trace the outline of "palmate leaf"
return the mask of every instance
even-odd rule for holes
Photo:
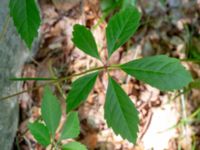
[[[78,142],[71,142],[62,146],[62,150],[87,150],[87,148],[85,146]]]
[[[98,59],[100,59],[100,58],[97,47],[95,40],[90,30],[85,27],[85,26],[77,24],[77,25],[74,26],[73,31],[73,36],[72,40],[75,45],[76,46],[81,50],[87,54]]]
[[[120,68],[126,72],[127,73],[135,77],[136,79],[141,80],[159,89],[164,91],[169,90],[180,89],[187,85],[192,81],[192,78],[189,72],[184,69],[186,68],[183,67],[178,59],[168,57],[164,55],[159,55],[157,56],[153,56],[140,59],[129,62],[120,66]]]
[[[67,119],[64,125],[62,130],[60,139],[62,140],[65,139],[72,138],[76,138],[80,133],[80,126],[79,122],[78,113],[76,112],[70,112],[67,117]]]
[[[128,39],[134,34],[137,29],[139,25],[140,18],[140,14],[136,8],[134,7],[126,7],[128,8],[124,9],[111,18],[106,29],[106,35],[107,41],[108,53],[109,57],[111,56],[114,51],[127,42]]]
[[[128,96],[118,84],[110,77],[109,78],[109,83],[106,95],[106,100],[104,108],[105,114],[105,118],[109,127],[112,127],[113,131],[117,134],[120,134],[123,138],[128,140],[133,143],[135,143],[137,138],[138,127],[139,121],[138,112],[135,107],[131,100]]]
[[[10,14],[12,17],[17,30],[21,37],[25,42],[28,47],[31,48],[32,43],[35,37],[37,37],[38,33],[38,29],[40,25],[41,21],[40,17],[40,13],[36,4],[36,1],[34,0],[10,0],[9,6],[10,8]]]
[[[98,72],[94,72],[94,73],[89,74],[82,77],[81,77],[72,83],[72,88],[68,94],[66,101],[67,103],[67,112],[69,112],[74,109],[78,107],[82,102],[86,100],[95,83],[96,79],[98,75]]]
[[[42,117],[49,131],[52,135],[54,138],[56,130],[59,124],[61,116],[61,107],[59,102],[56,96],[55,97],[49,87],[45,87],[43,97],[41,108]]]
[[[37,122],[33,122],[35,123],[29,123],[28,125],[28,129],[29,129],[31,133],[37,141],[37,142],[46,147],[47,146],[51,143],[50,140],[50,136],[49,132],[47,128],[44,124]]]

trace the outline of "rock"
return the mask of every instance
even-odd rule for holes
[[[16,92],[20,90],[20,85],[17,83],[9,80],[10,77],[13,77],[20,73],[21,69],[22,66],[28,55],[24,45],[19,37],[13,24],[12,19],[8,17],[9,13],[8,5],[9,1],[7,0],[1,0],[0,9],[0,61],[1,59],[0,68],[0,98],[7,96]],[[12,97],[12,98],[4,100],[0,100],[0,108],[1,112],[0,115],[0,149],[3,150],[10,150],[12,147],[15,135],[17,130],[18,124],[18,116],[19,114],[17,98],[16,97]],[[8,23],[7,27],[5,26],[7,21]]]

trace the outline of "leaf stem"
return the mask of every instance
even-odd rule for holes
[[[41,77],[35,78],[30,77],[27,77],[23,78],[10,78],[10,80],[15,81],[29,81],[33,80],[38,81],[47,81],[54,80],[54,81],[59,79],[57,78],[51,78],[53,77],[49,78],[41,78],[43,77],[39,78]]]
[[[59,82],[57,83],[56,84],[57,89],[64,100],[66,99],[65,95],[63,91]],[[49,72],[50,72],[52,77],[55,78],[56,78],[55,72],[53,71],[52,62],[50,61],[48,66],[49,68]]]
[[[188,120],[187,114],[186,111],[186,107],[185,98],[184,94],[181,94],[180,96],[182,111],[182,116],[183,120]],[[188,129],[188,125],[187,124],[183,124],[182,128],[183,130],[183,135],[184,137],[187,136]],[[180,93],[183,93],[185,91],[181,90],[180,89]]]
[[[59,78],[28,78],[30,77],[26,78],[13,78],[10,80],[19,81],[36,80],[40,80],[38,81],[45,79],[43,80],[47,80],[50,82],[47,82],[38,86],[37,86],[33,88],[29,88],[29,89],[18,92],[5,97],[0,98],[0,100],[5,100],[19,95],[24,93],[29,92],[36,90],[41,87],[43,87],[47,85],[55,84],[63,81],[71,79],[75,77],[79,76],[92,72],[96,71],[100,71],[105,70],[106,67],[104,66],[100,66],[102,67],[97,67],[89,69],[85,71],[75,74],[70,75],[70,76]],[[110,65],[112,66],[108,66],[107,69],[110,70],[119,69],[119,66],[121,65]]]
[[[107,67],[108,70],[111,70],[120,69],[120,65],[122,64],[114,64],[112,65]]]
[[[200,63],[200,60],[194,59],[184,58],[186,59],[180,59],[180,61],[185,62],[191,62],[196,63]]]

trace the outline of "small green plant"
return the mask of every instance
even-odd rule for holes
[[[187,72],[178,59],[168,57],[164,55],[155,56],[139,59],[124,64],[110,65],[106,64],[103,69],[108,73],[109,79],[105,105],[105,118],[109,127],[111,127],[116,134],[120,134],[123,138],[133,143],[135,143],[137,139],[137,135],[139,122],[138,112],[135,107],[131,100],[116,81],[109,75],[109,71],[115,69],[120,69],[139,80],[149,84],[163,91],[178,89],[182,88],[192,81],[191,75]],[[127,7],[127,9],[121,11],[111,18],[106,29],[106,35],[108,51],[108,60],[114,52],[121,46],[134,34],[137,29],[139,25],[140,18],[140,14],[136,8],[131,7]],[[78,107],[87,97],[91,90],[94,84],[98,74],[98,72],[94,72],[78,79],[72,84],[72,88],[68,95],[66,100],[67,104],[67,111],[69,112],[74,109]],[[73,39],[72,40],[77,47],[84,52],[89,55],[98,59],[101,59],[98,53],[96,44],[91,32],[85,27],[81,25],[74,25]],[[102,68],[98,69],[95,70],[102,70]]]
[[[75,122],[72,121],[77,119],[77,114],[73,112],[80,104],[86,100],[94,85],[100,71],[105,71],[108,76],[108,85],[104,109],[105,111],[105,118],[109,127],[111,127],[115,133],[133,143],[136,143],[139,123],[139,119],[138,112],[134,104],[129,97],[115,80],[109,75],[110,71],[118,69],[146,83],[163,91],[171,91],[177,89],[181,89],[186,86],[193,80],[189,72],[183,67],[178,59],[173,58],[163,55],[156,55],[158,56],[153,56],[130,61],[130,62],[123,64],[109,64],[107,63],[102,66],[90,69],[84,72],[67,77],[61,78],[18,78],[14,80],[54,80],[46,84],[50,84],[70,79],[73,77],[83,75],[72,83],[72,87],[66,98],[67,113],[69,113],[66,128],[64,127],[59,141],[65,138],[74,138],[74,135],[78,135],[78,127],[74,130]],[[140,24],[141,13],[134,7],[130,6],[126,6],[126,9],[123,9],[111,18],[106,29],[106,33],[108,56],[107,62],[108,62],[113,53],[130,39],[136,31]],[[45,123],[35,122],[28,125],[31,132],[41,145],[47,146],[51,143],[55,145],[60,142],[55,142],[55,133],[60,120],[61,112],[58,102],[48,89],[46,89],[43,99],[42,106],[42,118]],[[95,39],[91,31],[84,26],[78,24],[74,26],[73,36],[72,40],[77,47],[85,53],[101,61],[101,57],[100,57]],[[38,12],[34,9],[30,12],[26,11],[28,21],[20,21],[19,16],[24,9],[19,10],[14,13],[14,11],[18,5],[18,0],[11,0],[10,3],[11,15],[20,34],[30,48],[36,29],[39,21],[38,15],[35,15],[36,21],[33,32],[28,33],[29,29],[32,31],[29,25],[34,22],[31,18],[32,14],[34,16],[31,12]],[[76,143],[69,143],[68,147],[75,145],[80,145]],[[29,0],[27,4],[32,5],[33,0]],[[21,26],[25,27],[22,31]],[[77,134],[73,134],[76,130]],[[62,146],[67,149],[67,146]]]
[[[51,147],[55,149],[71,150],[72,149],[86,150],[85,146],[77,142],[70,142],[67,144],[62,144],[62,140],[64,140],[78,137],[78,136],[80,132],[80,127],[79,123],[78,114],[77,112],[71,112],[67,115],[67,119],[63,126],[61,131],[59,131],[60,138],[56,139],[56,137],[57,129],[60,123],[61,116],[62,112],[61,110],[61,106],[58,99],[54,96],[49,87],[45,87],[43,97],[41,108],[41,119],[34,121],[36,122],[30,123],[28,124],[28,128],[34,137],[38,142],[39,143],[45,147],[46,147],[51,144]]]

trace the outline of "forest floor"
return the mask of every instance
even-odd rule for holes
[[[140,124],[137,143],[135,146],[122,138],[114,134],[112,130],[108,128],[104,119],[104,114],[103,107],[105,100],[105,93],[107,86],[107,77],[103,72],[97,80],[94,90],[91,92],[86,102],[78,108],[79,116],[81,123],[81,135],[76,139],[86,145],[91,150],[97,149],[102,150],[165,150],[175,150],[179,149],[188,150],[196,150],[200,149],[200,86],[194,89],[184,90],[172,92],[162,92],[152,87],[126,75],[120,71],[113,71],[112,74],[128,94],[140,113]],[[102,64],[90,56],[87,56],[76,48],[71,41],[72,35],[73,25],[78,23],[83,24],[92,30],[98,45],[100,53],[103,59],[107,57],[105,35],[105,29],[110,16],[112,16],[114,12],[108,15],[105,20],[102,20],[102,14],[98,0],[86,0],[83,6],[78,5],[74,6],[67,13],[64,11],[68,5],[56,5],[52,3],[41,0],[40,4],[43,22],[40,29],[40,47],[34,58],[25,64],[22,73],[22,77],[62,77],[81,72],[94,66],[99,66]],[[153,0],[149,1],[143,0],[139,0],[138,6],[142,13],[142,21],[138,31],[129,41],[112,56],[110,63],[117,64],[127,62],[130,60],[152,55],[163,54],[182,59],[191,58],[196,59],[198,63],[200,59],[200,1],[186,0],[182,0],[180,4],[173,3],[173,0],[166,4],[161,3],[161,1]],[[37,144],[27,129],[26,125],[31,120],[35,120],[40,114],[40,108],[43,88],[31,92],[25,93],[19,97],[20,101],[20,124],[17,138],[18,144],[22,150],[42,150],[41,146]],[[183,62],[184,66],[191,71],[192,75],[196,79],[200,78],[200,64],[192,62]],[[56,88],[56,93],[63,103],[66,93],[69,91],[72,81],[68,81],[60,84],[62,93]],[[23,83],[23,89],[31,88],[40,84],[43,82],[29,81]],[[182,123],[184,119],[188,122]],[[62,119],[64,122],[64,114]]]

